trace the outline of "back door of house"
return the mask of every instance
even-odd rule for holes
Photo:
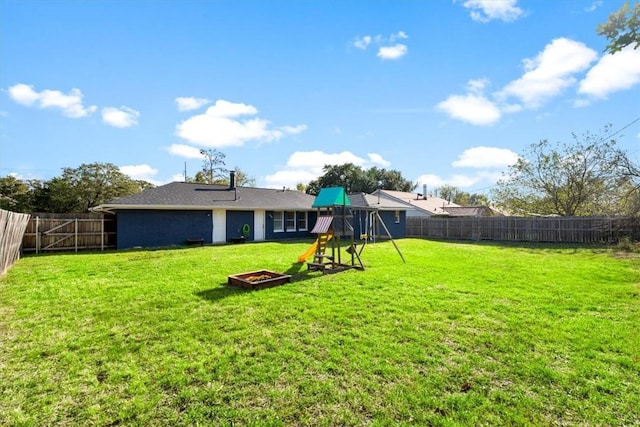
[[[254,228],[254,211],[226,211],[226,237],[227,241],[234,241],[243,237],[248,241],[253,241],[255,237]]]

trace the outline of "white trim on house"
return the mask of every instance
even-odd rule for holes
[[[213,221],[213,237],[212,239],[213,243],[226,243],[226,210],[217,209],[212,211]]]
[[[254,213],[254,224],[253,228],[254,232],[254,241],[264,241],[265,237],[266,211],[262,210],[255,210]]]

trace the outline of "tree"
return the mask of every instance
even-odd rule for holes
[[[436,189],[436,193],[442,198],[459,205],[464,206],[468,206],[489,205],[489,200],[484,194],[471,193],[463,191],[454,186],[448,185],[444,185]]]
[[[208,184],[221,183],[228,182],[228,170],[224,168],[225,162],[225,154],[215,149],[201,149],[200,154],[204,157],[202,163],[202,170],[196,174],[195,182],[200,182]]]
[[[62,175],[46,181],[32,180],[24,182],[10,176],[0,179],[0,207],[6,207],[25,212],[56,212],[61,213],[76,212],[86,212],[89,208],[108,201],[112,199],[137,193],[145,189],[153,187],[151,183],[145,181],[132,179],[121,172],[117,166],[108,163],[81,164],[78,168],[63,168]]]
[[[446,200],[450,202],[457,203],[455,200],[457,196],[460,191],[457,187],[449,185],[444,185],[436,189],[436,194],[441,198]]]
[[[317,195],[322,187],[344,187],[347,193],[371,193],[378,189],[382,189],[400,191],[410,191],[416,186],[402,177],[401,173],[395,170],[387,170],[374,167],[366,170],[351,163],[347,163],[340,165],[325,165],[323,168],[324,174],[317,179],[310,182],[307,186],[305,191],[309,194]]]
[[[27,182],[25,182],[11,175],[7,175],[6,177],[0,177],[0,208],[19,212],[31,212],[32,204],[32,195],[30,187]]]
[[[630,9],[627,1],[618,11],[611,13],[606,23],[598,25],[597,30],[598,34],[607,38],[609,43],[605,49],[605,51],[613,54],[620,51],[627,46],[634,44],[634,50],[640,46],[640,2],[636,2],[634,6]]]
[[[621,190],[625,197],[627,210],[627,214],[631,215],[640,216],[640,163],[635,162],[625,156],[620,158],[619,168],[620,166],[620,171],[623,181],[627,181],[626,187],[621,186]]]
[[[243,187],[255,187],[256,183],[255,178],[249,177],[246,173],[236,166],[234,170],[235,174],[235,182],[236,186]]]
[[[67,167],[63,169],[62,175],[51,179],[34,187],[34,210],[44,212],[87,212],[89,208],[116,198],[137,193],[147,188],[154,186],[146,181],[134,180],[120,171],[118,167],[110,163],[97,163],[83,164],[76,168]]]
[[[626,155],[615,147],[616,140],[605,141],[606,137],[587,133],[581,137],[572,133],[574,144],[552,144],[545,140],[532,144],[503,177],[492,192],[492,198],[498,206],[515,214],[534,214],[567,216],[607,214],[616,211],[621,201],[618,188],[629,180],[619,174],[619,163]],[[610,126],[605,126],[604,135],[608,133]]]

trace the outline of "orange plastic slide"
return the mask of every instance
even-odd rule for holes
[[[308,257],[315,253],[318,243],[319,239],[316,239],[316,240],[309,248],[306,252],[298,256],[298,262],[305,262]]]

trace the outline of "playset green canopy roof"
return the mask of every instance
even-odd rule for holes
[[[343,187],[327,187],[321,189],[314,202],[312,206],[313,208],[332,207],[336,205],[345,206],[350,206],[351,203]]]

